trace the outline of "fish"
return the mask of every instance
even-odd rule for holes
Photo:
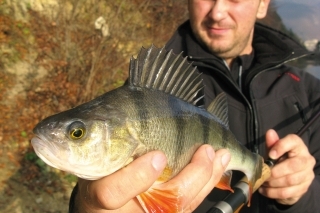
[[[207,108],[197,105],[204,96],[199,95],[204,87],[201,74],[182,54],[176,54],[168,50],[152,45],[148,48],[142,47],[137,57],[131,57],[129,67],[129,76],[126,84],[73,108],[48,117],[38,123],[33,130],[35,136],[31,139],[31,143],[36,153],[44,162],[53,167],[73,174],[81,178],[89,180],[95,180],[111,174],[124,167],[137,158],[153,150],[161,150],[167,156],[167,164],[163,173],[151,188],[137,196],[139,201],[145,212],[183,212],[183,195],[179,194],[179,186],[164,191],[160,186],[174,177],[189,163],[193,155],[202,144],[211,144],[216,151],[223,148],[230,151],[231,159],[221,180],[215,187],[232,191],[230,184],[233,169],[243,172],[247,178],[251,194],[254,183],[262,176],[263,158],[257,154],[251,152],[237,140],[228,127],[228,110],[227,97],[225,93],[219,94]]]

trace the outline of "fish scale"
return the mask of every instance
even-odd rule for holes
[[[215,150],[224,148],[230,150],[231,158],[225,173],[216,188],[231,190],[230,183],[232,170],[242,171],[246,176],[252,191],[252,187],[256,181],[261,176],[263,160],[259,155],[252,153],[238,142],[228,127],[227,96],[223,93],[219,94],[207,109],[196,106],[199,97],[199,93],[203,88],[201,76],[193,66],[184,58],[169,51],[152,46],[148,49],[142,48],[137,58],[131,58],[130,62],[128,83],[114,90],[108,92],[88,102],[66,111],[50,116],[39,123],[34,129],[35,136],[31,142],[35,151],[43,161],[54,167],[71,173],[85,179],[94,180],[111,174],[122,168],[138,157],[152,150],[162,150],[167,157],[167,166],[157,182],[145,192],[137,196],[140,203],[146,212],[183,212],[184,195],[180,195],[179,185],[168,189],[162,189],[162,183],[171,179],[181,171],[190,161],[196,150],[203,144],[211,144]]]

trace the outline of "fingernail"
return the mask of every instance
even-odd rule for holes
[[[166,159],[164,155],[160,154],[155,154],[152,158],[151,162],[153,167],[158,171],[163,170],[166,164]]]
[[[272,159],[277,159],[277,151],[275,150],[271,150],[269,153],[269,157]]]
[[[264,191],[263,188],[260,187],[258,190],[259,193],[262,194],[263,194]]]
[[[225,167],[226,167],[230,160],[230,156],[231,158],[230,153],[226,153],[222,155],[224,156],[221,157],[221,164]]]
[[[210,146],[206,148],[207,155],[210,160],[213,161],[214,155],[214,151],[212,147]]]

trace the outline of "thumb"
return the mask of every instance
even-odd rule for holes
[[[266,134],[266,146],[268,151],[270,151],[274,144],[279,141],[279,137],[275,130],[271,129],[267,131]],[[269,153],[269,154],[271,158],[273,157],[272,154],[272,152]]]

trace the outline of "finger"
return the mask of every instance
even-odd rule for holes
[[[276,178],[282,177],[288,175],[299,172],[304,171],[302,172],[306,172],[310,171],[313,172],[314,162],[315,164],[314,158],[308,154],[309,155],[304,156],[300,156],[288,158],[277,164],[272,168],[271,173],[271,177]]]
[[[166,157],[162,152],[158,151],[154,151],[146,154],[138,158],[132,162],[127,166],[112,174],[99,180],[94,181],[90,182],[84,182],[80,188],[81,194],[84,194],[87,198],[86,202],[90,202],[90,205],[98,208],[107,209],[116,209],[124,205],[130,200],[139,194],[147,190],[155,181],[160,175],[165,167],[166,163]]]
[[[218,151],[218,158],[215,154],[213,148],[209,145],[201,145],[198,149],[194,154],[189,164],[178,174],[172,179],[165,183],[158,185],[158,189],[167,191],[170,190],[176,191],[178,193],[178,197],[179,209],[184,212],[192,212],[200,203],[206,196],[214,187],[220,179],[230,159],[230,155],[227,150]],[[203,194],[200,199],[197,195],[199,194],[208,183],[212,183],[201,193]],[[197,201],[198,202],[194,202],[194,201],[197,196]],[[221,158],[222,153],[226,154]],[[190,205],[191,201],[194,204]],[[213,173],[213,168],[215,170]]]
[[[259,193],[267,197],[272,199],[276,199],[278,202],[283,203],[281,200],[286,200],[294,203],[289,203],[291,204],[295,203],[292,201],[296,200],[296,201],[304,194],[305,194],[308,189],[309,185],[310,184],[306,182],[304,183],[299,185],[295,185],[290,187],[279,188],[265,187],[260,187],[259,189]]]
[[[267,131],[266,134],[266,145],[268,150],[270,150],[273,145],[279,140],[279,137],[275,130],[271,129]]]
[[[196,196],[206,183],[209,181],[212,174],[212,159],[214,159],[215,153],[212,147],[208,145],[204,145],[199,147],[199,148],[195,153],[190,163],[176,176],[168,182],[163,184],[163,187],[167,188],[171,188],[174,186],[179,186],[179,193],[183,196],[185,201],[189,202],[192,198]]]
[[[274,143],[270,150],[269,154],[270,158],[274,159],[278,159],[279,158],[285,154],[288,153],[288,157],[292,157],[296,156],[300,153],[303,152],[307,152],[307,150],[306,146],[302,140],[301,138],[296,135],[292,134],[291,134],[277,141],[279,142],[275,143]]]
[[[215,157],[213,161],[212,166],[213,171],[209,180],[196,196],[192,198],[189,198],[192,200],[189,205],[190,212],[197,208],[204,199],[210,193],[220,180],[222,175],[224,172],[229,162],[231,157],[229,151],[228,151],[224,149],[216,151]]]
[[[263,187],[275,188],[279,188],[290,187],[296,185],[302,184],[302,183],[307,181],[313,179],[314,174],[311,172],[308,174],[307,175],[305,171],[301,171],[301,172],[294,173],[290,175],[283,176],[279,178],[271,178],[263,184]]]

